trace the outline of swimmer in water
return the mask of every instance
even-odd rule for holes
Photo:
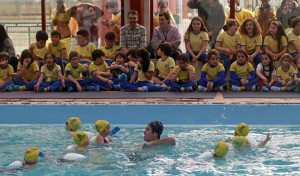
[[[96,144],[106,144],[110,142],[112,142],[112,138],[109,136],[111,132],[110,124],[107,121],[103,120],[99,120],[97,121],[96,121],[94,125],[95,129],[99,134],[97,136],[96,140]]]
[[[163,125],[160,121],[155,121],[151,122],[147,125],[145,130],[144,131],[144,139],[146,142],[142,144],[142,148],[146,148],[154,146],[165,145],[176,145],[176,143],[175,138],[171,137],[167,137],[167,138],[160,139],[160,135],[162,134],[164,126]]]
[[[203,153],[196,158],[199,159],[210,159],[218,157],[222,157],[226,155],[228,151],[228,146],[225,142],[221,141],[217,143],[216,143],[214,151],[208,151]]]
[[[81,129],[81,120],[77,117],[71,117],[71,119],[70,117],[66,123],[65,127],[68,132],[72,135],[74,135],[74,134],[77,130]]]
[[[82,131],[78,131],[73,135],[73,139],[74,143],[78,145],[76,149],[82,151],[86,149],[86,148],[89,144],[89,139],[87,133]]]

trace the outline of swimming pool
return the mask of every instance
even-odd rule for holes
[[[17,172],[18,175],[106,175],[156,175],[277,175],[300,175],[300,119],[297,115],[299,104],[221,104],[177,103],[162,104],[156,103],[142,103],[136,104],[126,103],[105,103],[101,104],[79,103],[5,103],[0,105],[1,117],[0,134],[1,138],[0,157],[0,166],[6,166],[16,160],[22,160],[27,148],[35,146],[52,158],[48,160],[42,159],[31,169]],[[65,132],[64,125],[68,118],[74,116],[81,117],[83,130],[95,133],[92,125],[97,120],[104,119],[110,122],[113,127],[117,125],[121,127],[121,131],[113,138],[114,144],[103,147],[90,146],[88,150],[80,154],[86,155],[87,159],[82,162],[60,165],[56,162],[56,158],[61,158],[67,153],[66,148],[73,143]],[[219,141],[224,141],[226,137],[232,137],[235,126],[242,122],[250,124],[251,136],[258,141],[262,141],[265,137],[267,132],[271,133],[272,138],[265,147],[240,150],[234,150],[229,144],[229,151],[225,158],[213,160],[197,160],[198,155],[208,150],[213,150],[215,143]],[[162,147],[152,150],[140,150],[139,145],[143,142],[143,131],[147,123],[154,120],[159,120],[163,122],[165,127],[162,137],[170,136],[175,137],[177,142],[177,146]]]

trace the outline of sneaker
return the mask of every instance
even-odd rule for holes
[[[94,85],[95,91],[100,91],[100,86],[99,85],[95,85],[95,87]]]
[[[22,86],[19,85],[14,85],[13,87],[13,91],[20,91],[20,87]]]
[[[121,89],[120,84],[115,85],[111,86],[113,87],[113,90],[118,91],[122,90]]]
[[[46,87],[46,89],[45,87],[43,91],[46,92],[50,91],[50,87]]]
[[[73,92],[74,90],[72,86],[69,86],[67,90],[69,92]]]
[[[254,85],[249,89],[252,91],[256,91],[256,86]]]
[[[271,91],[275,92],[279,92],[280,90],[280,88],[276,86],[272,86],[271,89]]]
[[[219,87],[217,91],[220,92],[224,92],[224,89],[222,85],[221,87]]]
[[[261,89],[261,91],[266,92],[270,91],[268,90],[270,89],[265,86],[264,85]]]
[[[186,88],[185,90],[185,87],[181,87],[180,90],[181,92],[185,92]]]
[[[193,90],[192,86],[190,86],[186,88],[185,91],[188,92],[193,92]]]
[[[234,85],[232,85],[231,91],[236,92],[241,91],[241,87]]]
[[[148,92],[148,87],[146,86],[142,86],[141,89],[142,92]]]
[[[14,90],[13,86],[11,86],[7,88],[7,91],[12,92]]]
[[[198,87],[198,92],[205,92],[206,90],[206,88],[200,85]]]
[[[127,81],[127,75],[124,73],[122,73],[119,78],[119,82],[122,83],[126,83]]]

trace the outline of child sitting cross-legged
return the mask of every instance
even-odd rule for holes
[[[115,62],[112,63],[110,67],[110,69],[113,73],[113,79],[115,83],[120,83],[127,82],[127,75],[129,72],[129,68],[125,62],[127,57],[127,54],[124,52],[120,51],[116,53],[115,58]],[[114,84],[113,87],[113,89],[118,91],[118,90],[122,89],[120,87],[120,84]]]

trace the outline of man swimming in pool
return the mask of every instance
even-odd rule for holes
[[[160,135],[162,134],[164,126],[163,125],[160,121],[155,121],[151,122],[147,125],[145,130],[144,131],[144,139],[146,142],[142,144],[142,148],[146,148],[154,146],[165,145],[176,145],[176,143],[175,138],[171,137],[167,137],[167,138],[160,139]]]

